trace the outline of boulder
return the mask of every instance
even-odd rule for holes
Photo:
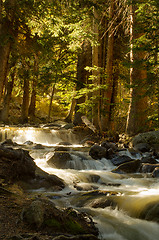
[[[2,146],[0,146],[0,173],[1,179],[5,179],[5,182],[17,183],[24,189],[38,189],[43,187],[46,188],[51,188],[56,190],[60,190],[65,187],[64,181],[56,176],[54,175],[50,175],[38,167],[36,165],[32,158],[29,154],[29,152],[25,150],[19,149],[6,148]]]
[[[94,145],[90,148],[89,154],[92,158],[96,160],[104,158],[106,158],[107,154],[107,152],[106,148],[103,147],[96,144]]]
[[[146,164],[142,164],[140,170],[141,173],[152,173],[156,167],[159,167],[159,164],[154,164],[144,163]]]
[[[70,153],[66,151],[56,151],[54,154],[47,162],[49,165],[57,168],[61,168],[64,169],[67,162],[67,161],[71,161],[72,159],[72,157]]]
[[[135,145],[134,148],[135,150],[143,153],[145,152],[149,152],[151,148],[151,146],[147,143],[139,143]]]
[[[93,202],[91,203],[90,207],[95,208],[101,208],[112,207],[110,208],[115,209],[117,205],[117,203],[116,203],[111,199],[108,198],[104,199],[106,198],[102,199],[104,198],[100,198],[98,199],[97,199]]]
[[[42,199],[38,199],[33,201],[26,207],[22,210],[21,217],[22,221],[23,221],[32,229],[38,230],[51,233],[62,233],[75,235],[82,234],[92,234],[96,237],[98,235],[98,231],[90,216],[85,213],[81,213],[71,208],[63,209],[56,208],[53,202],[47,199]]]
[[[59,152],[63,151],[61,152],[65,151],[69,151],[71,149],[69,147],[59,146],[60,147],[56,147],[55,150],[56,151],[61,151]]]
[[[31,145],[35,144],[31,141],[29,140],[27,141],[26,141],[22,144],[27,145]]]
[[[45,147],[41,144],[35,144],[37,145],[33,146],[33,149],[44,149]]]
[[[36,177],[28,182],[28,184],[27,188],[34,189],[44,188],[53,190],[57,191],[58,190],[62,190],[65,186],[65,184],[63,180],[55,175],[51,174],[49,174],[38,167],[36,167]],[[29,185],[30,183],[30,187]]]
[[[42,225],[44,221],[44,207],[42,203],[42,201],[36,200],[32,202],[28,207],[24,208],[22,212],[21,217],[23,221],[28,223],[30,225],[35,226],[36,229],[39,229]]]
[[[91,174],[90,176],[89,174],[88,180],[89,182],[96,183],[100,180],[101,180],[100,176],[95,174]]]
[[[141,161],[139,160],[132,160],[134,161],[127,162],[120,165],[115,169],[111,171],[114,173],[117,173],[121,174],[126,173],[135,173],[139,171],[141,165]]]
[[[34,162],[32,157],[30,156],[28,151],[20,149],[5,148],[4,146],[0,146],[0,175],[2,179],[13,181],[22,180],[26,180],[35,178],[35,175],[36,165]]]
[[[101,144],[101,146],[107,149],[108,150],[109,149],[113,149],[115,151],[118,149],[115,143],[106,141],[103,141]]]
[[[141,159],[141,163],[148,163],[153,164],[157,164],[157,161],[154,157],[150,156],[148,157],[142,157]]]
[[[157,202],[158,203],[154,202],[156,203],[151,203],[146,206],[142,211],[140,214],[139,218],[144,219],[148,221],[154,221],[159,223],[159,203]]]
[[[14,142],[10,139],[7,139],[1,143],[2,146],[7,145],[14,146],[18,145],[18,144]]]
[[[152,175],[152,177],[159,178],[159,167],[157,167],[153,170]]]
[[[131,162],[133,159],[126,155],[121,155],[123,156],[114,157],[116,158],[111,159],[111,162],[116,166],[118,166],[124,163]]]
[[[132,146],[136,146],[138,144],[142,143],[146,143],[150,145],[152,147],[157,144],[159,147],[159,130],[157,131],[153,131],[142,133],[141,133],[137,135],[133,138],[132,139],[131,144]]]
[[[72,144],[68,142],[59,142],[58,145],[71,146]]]

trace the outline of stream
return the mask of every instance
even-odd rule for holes
[[[49,197],[58,207],[72,207],[77,210],[86,212],[91,215],[99,230],[99,238],[105,240],[159,240],[159,226],[157,222],[143,220],[139,218],[147,206],[159,202],[159,180],[143,174],[119,174],[110,172],[116,167],[108,159],[94,160],[88,155],[89,147],[86,147],[80,144],[81,140],[69,130],[62,129],[58,130],[46,128],[46,129],[26,127],[27,128],[7,127],[0,127],[0,140],[1,142],[7,139],[11,139],[15,142],[22,145],[23,148],[29,150],[30,154],[34,159],[36,164],[42,169],[50,174],[54,174],[63,179],[67,185],[61,192],[54,192],[41,188],[36,191]],[[68,142],[73,145],[66,146],[70,149],[72,160],[67,162],[65,169],[58,169],[47,164],[47,160],[52,156],[56,147],[63,147],[63,142]],[[37,149],[33,146],[35,145],[23,144],[28,141],[38,144],[45,146],[41,149]],[[121,151],[120,154],[127,155],[134,159],[142,157],[139,155],[135,157],[127,151]]]

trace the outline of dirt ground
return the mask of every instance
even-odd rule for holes
[[[30,230],[27,225],[25,225],[20,216],[23,208],[31,201],[27,196],[22,195],[17,197],[17,195],[6,193],[3,192],[1,188],[0,189],[0,240],[17,239],[12,237],[17,236],[22,236],[23,239],[32,240],[48,240],[53,239],[53,236],[48,236],[43,233],[39,232],[36,232],[34,229]]]

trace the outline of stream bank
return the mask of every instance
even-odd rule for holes
[[[9,217],[9,213],[5,213],[6,209],[12,208],[17,211],[16,222],[22,224],[23,231],[19,229],[20,225],[14,225],[17,230],[16,235],[10,235],[8,230],[6,239],[10,238],[14,239],[20,234],[19,239],[50,239],[83,239],[126,240],[133,240],[134,238],[138,240],[158,240],[158,203],[159,199],[158,188],[158,145],[154,146],[154,142],[157,142],[157,137],[151,146],[151,140],[143,141],[150,138],[140,138],[131,144],[131,149],[123,140],[119,139],[118,143],[108,141],[108,138],[99,143],[87,134],[82,145],[76,134],[73,134],[66,130],[48,129],[20,128],[8,128],[4,130],[2,135],[6,138],[13,136],[10,140],[6,140],[1,143],[0,152],[8,165],[10,166],[2,168],[1,176],[6,176],[5,171],[8,172],[8,184],[4,181],[1,181],[1,199],[5,207],[5,201],[9,203],[9,198],[14,205],[11,207],[6,205],[3,216]],[[92,231],[81,230],[82,222]],[[22,169],[20,166],[15,155],[19,156],[22,161]],[[28,237],[23,235],[23,232],[33,234]],[[25,158],[28,168],[27,172],[24,163]],[[51,231],[48,230],[46,223],[51,227]],[[16,201],[21,201],[20,208]],[[17,170],[18,174],[10,175]],[[60,221],[64,218],[64,224]],[[11,184],[14,178],[14,184]],[[52,216],[51,221],[49,213]],[[11,159],[7,160],[10,155]],[[12,171],[8,171],[11,167]]]

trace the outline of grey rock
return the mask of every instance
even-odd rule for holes
[[[104,158],[106,158],[107,151],[106,148],[102,147],[98,145],[93,145],[90,149],[89,154],[92,158],[96,160]]]

